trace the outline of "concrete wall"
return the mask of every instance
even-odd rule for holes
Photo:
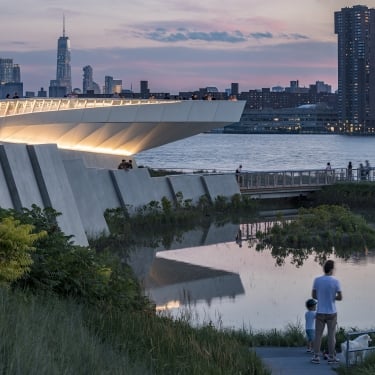
[[[13,208],[19,210],[25,207],[30,208],[33,203],[42,208],[51,207],[62,214],[57,219],[59,226],[66,235],[72,235],[74,243],[84,246],[88,245],[88,237],[95,237],[109,232],[108,228],[103,215],[106,209],[126,207],[131,215],[139,208],[153,201],[161,202],[164,197],[173,202],[177,193],[182,192],[183,200],[190,199],[196,204],[201,196],[206,194],[213,200],[219,195],[228,197],[240,192],[234,174],[226,175],[182,175],[151,178],[147,168],[137,168],[127,171],[115,169],[89,168],[86,164],[84,158],[78,158],[79,154],[62,152],[53,144],[34,145],[3,143],[0,146],[0,206],[4,208]],[[187,246],[191,239],[186,235]],[[210,237],[211,233],[205,234]]]
[[[6,173],[8,182],[13,181],[14,185],[12,194],[14,202],[13,206],[17,209],[26,208],[31,208],[32,204],[34,204],[44,209],[44,203],[42,199],[26,145],[24,144],[4,144],[0,146],[1,163],[2,163],[4,170],[8,169]]]
[[[191,199],[194,205],[197,203],[202,195],[206,195],[208,193],[205,188],[200,175],[196,174],[192,175],[181,175],[171,176],[167,177],[170,183],[174,197],[177,193],[181,192],[183,196],[183,200]]]
[[[212,202],[219,196],[230,197],[236,194],[240,194],[240,189],[234,174],[225,174],[221,175],[206,175],[202,176],[203,181],[209,196]]]
[[[85,232],[89,237],[94,238],[101,234],[105,235],[109,233],[109,229],[103,215],[103,213],[99,203],[96,186],[90,182],[90,176],[87,169],[84,165],[83,160],[67,160],[63,162],[75,199],[79,213]]]
[[[74,241],[78,244],[85,246],[88,245],[87,239],[72,190],[70,183],[56,145],[29,145],[28,147],[30,158],[38,184],[39,188],[45,207],[52,207],[57,211],[63,214],[56,219],[62,231],[68,235],[74,235]],[[85,190],[86,186],[82,186],[82,194],[85,194]]]

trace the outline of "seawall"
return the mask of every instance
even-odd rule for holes
[[[139,208],[153,201],[161,202],[163,196],[173,202],[177,193],[181,192],[184,200],[189,199],[195,204],[204,193],[213,202],[217,196],[229,197],[240,193],[234,174],[204,174],[180,175],[160,177],[151,177],[147,168],[135,168],[128,171],[93,167],[92,163],[88,166],[81,154],[59,150],[55,144],[32,145],[8,143],[1,143],[0,148],[0,207],[7,209],[11,208],[19,211],[22,207],[31,208],[32,203],[42,208],[51,207],[62,214],[58,219],[58,224],[64,233],[73,236],[72,240],[78,245],[87,246],[89,239],[110,232],[104,217],[105,210],[119,207],[126,208],[130,214],[134,214]]]

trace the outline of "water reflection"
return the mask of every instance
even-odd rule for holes
[[[285,254],[282,264],[278,265],[270,249],[256,250],[257,242],[255,235],[260,226],[272,225],[272,220],[265,220],[260,223],[230,224],[223,226],[212,225],[205,233],[197,229],[186,233],[167,250],[160,247],[156,249],[141,249],[135,253],[131,263],[141,271],[140,276],[143,281],[147,291],[160,310],[167,308],[172,315],[178,316],[187,308],[192,309],[197,320],[197,324],[210,320],[225,327],[262,329],[283,328],[291,322],[303,321],[305,300],[310,297],[313,278],[322,273],[318,254],[312,250],[303,258],[303,262],[298,268],[293,262],[293,254]],[[339,325],[345,327],[369,328],[374,326],[373,312],[375,308],[375,300],[370,298],[375,272],[375,257],[372,251],[367,252],[356,252],[344,259],[329,253],[330,258],[335,259],[337,268],[336,273],[342,284],[344,299],[338,306],[340,320]]]

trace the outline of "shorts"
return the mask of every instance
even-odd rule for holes
[[[313,342],[315,338],[315,330],[313,329],[307,329],[306,332],[307,339],[309,342]]]

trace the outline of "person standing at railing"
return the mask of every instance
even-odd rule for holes
[[[332,168],[330,162],[327,162],[326,169],[325,167],[326,175],[326,183],[331,183],[332,172]]]
[[[361,163],[360,162],[359,169],[359,176],[361,181],[365,180],[366,178],[366,173],[364,165]]]
[[[370,172],[371,168],[370,164],[368,160],[366,160],[365,163],[365,178],[366,180],[370,180]]]
[[[242,165],[238,165],[240,166],[236,169],[235,173],[236,175],[236,179],[239,184],[241,184],[241,177],[242,169]]]
[[[348,181],[351,181],[352,179],[352,163],[353,162],[349,161],[347,169],[347,177]]]

